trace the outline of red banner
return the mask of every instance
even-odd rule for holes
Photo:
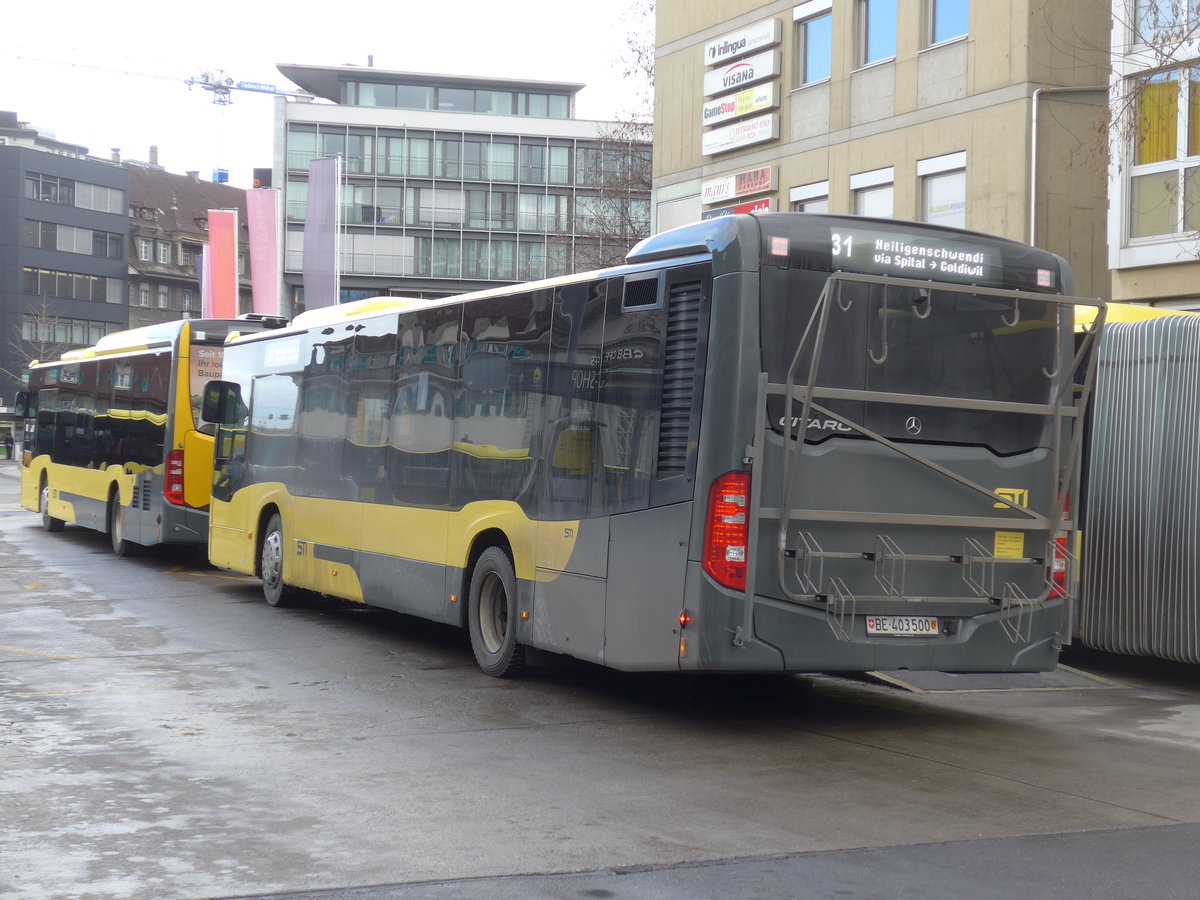
[[[209,241],[206,257],[206,271],[210,276],[203,290],[205,316],[215,318],[235,318],[238,313],[238,231],[237,210],[208,210],[208,227]]]

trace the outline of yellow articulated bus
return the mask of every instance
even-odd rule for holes
[[[1103,326],[1104,303],[1072,299],[1070,269],[1056,256],[994,237],[915,223],[804,214],[729,215],[654,236],[633,249],[622,267],[437,300],[378,298],[303,314],[289,327],[228,341],[223,376],[205,392],[203,418],[218,424],[209,550],[213,565],[261,577],[267,602],[283,604],[299,588],[465,627],[482,670],[499,677],[520,671],[529,647],[626,670],[821,671],[847,670],[1040,671],[1055,667],[1071,582],[1055,554],[1072,541],[1062,499],[1075,488],[1086,375],[1075,403],[1075,372]],[[1074,353],[1074,315],[1080,303],[1095,308],[1097,323]]]
[[[41,513],[44,529],[57,532],[70,523],[109,534],[114,552],[123,557],[136,547],[165,543],[206,543],[208,530],[207,516],[211,494],[214,428],[198,419],[201,394],[207,381],[221,376],[225,339],[233,333],[256,331],[283,324],[283,319],[257,317],[232,320],[180,320],[106,335],[92,347],[67,352],[58,360],[33,362],[28,369],[26,389],[18,394],[17,413],[26,422],[21,456],[22,506]]]

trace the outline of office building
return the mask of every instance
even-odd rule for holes
[[[59,141],[18,120],[16,112],[0,112],[0,407],[11,407],[24,370],[30,359],[55,357],[70,348],[91,344],[107,333],[127,327],[126,289],[129,175],[122,167],[88,157],[86,147]]]
[[[569,273],[617,261],[649,230],[649,143],[618,123],[575,119],[575,98],[581,84],[407,73],[367,67],[280,65],[278,70],[318,101],[278,97],[273,185],[284,188],[283,283],[285,312],[303,308],[303,247],[311,160],[341,156],[340,302],[378,294],[437,297],[489,286]]]
[[[941,223],[1029,242],[1065,256],[1075,273],[1077,294],[1108,296],[1105,149],[1111,8],[1100,0],[996,0],[808,0],[804,2],[693,4],[678,0],[658,0],[653,184],[656,231],[703,216],[741,209],[824,211]]]

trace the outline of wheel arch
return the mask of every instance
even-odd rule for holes
[[[268,502],[260,510],[256,520],[255,531],[254,566],[255,576],[262,578],[262,552],[265,528],[272,516],[279,515],[282,522],[282,513],[278,505],[274,502]]]
[[[105,524],[106,533],[112,534],[113,524],[112,517],[118,514],[117,507],[122,505],[120,494],[120,485],[114,478],[109,484],[107,492]]]
[[[513,547],[508,535],[501,528],[491,527],[483,530],[474,536],[469,548],[466,565],[462,572],[458,595],[462,598],[459,621],[460,627],[466,628],[468,624],[467,616],[468,610],[467,598],[469,594],[472,575],[479,557],[490,547],[498,547],[507,555],[510,563],[516,568]]]

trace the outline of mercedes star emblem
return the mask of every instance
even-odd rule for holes
[[[921,431],[923,426],[921,420],[915,416],[909,416],[905,423],[905,429],[908,434],[914,436],[918,435]]]

